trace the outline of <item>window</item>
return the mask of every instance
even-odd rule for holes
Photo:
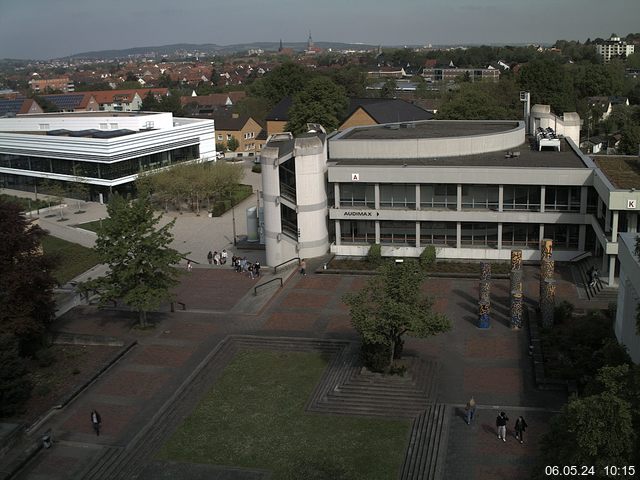
[[[385,208],[416,209],[415,190],[415,184],[384,184],[380,186],[380,207]]]
[[[108,126],[108,124],[106,123],[100,123],[99,126],[100,129],[103,130],[107,130]]]
[[[462,185],[462,209],[471,209],[498,210],[498,206],[499,186],[474,185]]]
[[[227,141],[231,140],[232,136],[231,134],[227,134]]]
[[[416,246],[416,222],[398,221],[380,221],[380,243],[384,245],[385,244]]]
[[[527,247],[537,249],[539,244],[539,224],[508,224],[504,223],[502,229],[502,241],[503,247],[513,247],[511,246]]]
[[[340,220],[340,239],[342,243],[355,244],[370,244],[375,243],[375,221],[358,221]]]
[[[503,210],[539,211],[540,207],[540,187],[536,186],[504,185],[503,196]]]
[[[44,123],[40,124],[39,125],[39,129],[42,130],[49,130],[50,128],[50,124]]]
[[[421,208],[448,209],[453,210],[457,210],[457,186],[454,184],[438,184],[434,185],[420,185],[420,202]]]
[[[432,245],[440,245],[456,247],[457,243],[457,226],[455,222],[420,222],[420,240],[421,244]]]
[[[109,125],[110,129],[115,130],[119,129],[118,128],[118,123],[109,123]]]
[[[375,193],[373,184],[350,183],[343,183],[339,185],[340,187],[340,207],[356,207],[363,206],[371,208],[375,208],[375,198],[374,200]]]
[[[461,242],[462,246],[470,246],[491,247],[496,248],[498,241],[498,223],[474,223],[462,223],[462,227]]]
[[[217,140],[222,141],[223,139],[223,135],[219,134],[217,136]]]
[[[544,237],[552,239],[554,244],[554,248],[563,249],[578,249],[578,239],[579,227],[578,225],[556,224],[544,224]]]
[[[545,211],[573,211],[578,212],[580,209],[580,187],[561,187],[547,186],[545,189]]]

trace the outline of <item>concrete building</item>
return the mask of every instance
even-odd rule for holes
[[[636,234],[624,233],[620,235],[619,249],[620,267],[620,277],[615,325],[614,328],[616,336],[619,342],[627,347],[632,360],[636,363],[640,363],[640,337],[636,320],[640,303],[640,259],[635,254]]]
[[[210,120],[174,118],[171,113],[129,113],[83,112],[28,115],[23,115],[12,118],[0,118],[0,185],[9,188],[33,191],[46,182],[83,182],[89,185],[92,199],[106,199],[112,191],[129,192],[140,172],[152,171],[179,163],[216,160],[214,122]]]
[[[609,63],[611,58],[628,56],[634,53],[634,45],[621,40],[614,32],[609,39],[602,42],[596,43],[596,51],[598,55],[602,56],[605,63]]]
[[[453,81],[468,74],[470,81],[489,81],[498,82],[500,75],[500,70],[490,66],[487,68],[470,68],[442,67],[424,68],[421,74],[425,81],[430,82],[448,82]]]
[[[640,175],[631,164],[623,178],[628,183],[618,184],[611,180],[622,164],[595,163],[578,149],[580,118],[573,112],[556,118],[546,106],[534,105],[527,127],[523,121],[424,121],[349,128],[328,138],[322,133],[309,133],[295,140],[289,135],[271,137],[261,154],[264,188],[265,229],[271,238],[266,244],[269,264],[276,264],[295,256],[310,257],[328,251],[345,256],[364,256],[373,243],[381,244],[383,256],[418,256],[426,245],[436,245],[438,257],[446,259],[508,259],[512,248],[522,249],[525,260],[539,260],[539,241],[544,238],[554,239],[554,259],[566,261],[589,251],[602,259],[602,274],[607,273],[609,284],[614,286],[617,266],[618,231],[637,231],[640,196]],[[312,213],[313,223],[302,222]]]
[[[30,89],[37,93],[43,93],[47,91],[58,90],[64,92],[74,92],[74,83],[67,77],[51,78],[47,79],[41,78],[35,73],[33,77],[28,83]]]

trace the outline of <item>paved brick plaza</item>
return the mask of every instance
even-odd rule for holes
[[[69,477],[69,471],[83,472],[104,453],[101,446],[124,447],[140,432],[219,342],[232,333],[287,337],[357,339],[349,321],[348,310],[341,300],[342,294],[362,288],[368,276],[314,275],[303,277],[293,273],[282,290],[274,290],[274,296],[258,314],[240,314],[230,312],[239,302],[246,301],[257,281],[228,269],[204,267],[184,275],[178,293],[179,299],[187,304],[188,311],[150,315],[159,325],[152,331],[131,330],[136,315],[119,311],[98,311],[88,306],[71,312],[59,322],[59,329],[136,339],[139,344],[76,400],[51,420],[58,444],[39,455],[20,478],[57,480]],[[439,363],[436,402],[450,405],[443,479],[489,479],[523,477],[533,467],[539,438],[547,430],[549,420],[565,399],[563,395],[539,391],[534,388],[526,332],[508,328],[508,280],[495,280],[492,287],[493,318],[490,330],[480,330],[475,327],[478,280],[436,278],[425,281],[424,291],[434,296],[436,310],[447,314],[454,324],[451,332],[429,339],[407,339],[404,353]],[[523,446],[516,442],[512,434],[506,443],[496,440],[495,416],[502,408],[511,417],[510,428],[519,414],[524,415],[530,426]],[[479,405],[478,416],[473,426],[466,426],[461,407],[473,395]],[[103,416],[103,434],[97,438],[91,430],[88,413],[95,407]],[[536,280],[527,278],[527,291],[534,295]],[[566,282],[560,291],[575,294],[575,288]]]

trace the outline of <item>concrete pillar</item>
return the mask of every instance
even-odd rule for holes
[[[546,186],[544,185],[543,184],[540,188],[540,212],[545,212],[545,204]]]
[[[415,189],[416,206],[416,210],[421,210],[421,191],[420,184],[416,184]]]
[[[457,228],[456,235],[456,248],[460,249],[461,247],[461,222],[457,222],[456,225],[456,230]]]
[[[579,225],[579,239],[578,248],[581,252],[585,250],[586,236],[586,225],[582,224],[584,225]]]
[[[375,242],[376,244],[380,244],[380,221],[375,221]]]
[[[540,305],[543,326],[549,328],[553,326],[554,322],[555,299],[556,287],[556,282],[552,278],[542,282]]]
[[[378,183],[374,184],[374,205],[376,210],[380,209],[380,186]]]
[[[612,214],[612,224],[611,228],[612,234],[611,240],[613,243],[617,243],[618,228],[619,216],[619,211],[613,211]]]
[[[612,217],[610,209],[607,209],[605,217],[605,232],[610,232],[611,230],[611,217]]]
[[[582,185],[580,192],[580,214],[586,214],[587,212],[588,189],[588,187]]]
[[[499,201],[498,210],[499,212],[503,212],[504,211],[503,207],[504,201],[504,185],[499,185]]]
[[[602,266],[601,270],[603,273],[607,273],[608,271],[609,264],[608,259],[608,255],[604,253],[603,252],[602,262]]]
[[[615,269],[616,255],[609,255],[609,265],[608,280],[608,284],[610,287],[614,286],[615,278]]]
[[[335,220],[335,242],[336,246],[340,246],[341,244],[341,231],[340,220]]]
[[[416,231],[416,247],[419,248],[420,248],[421,243],[420,240],[420,223],[418,220],[415,225]]]
[[[598,219],[602,217],[603,207],[603,203],[600,197],[598,195],[597,204],[597,211],[596,215]]]
[[[457,192],[456,196],[457,202],[457,208],[456,206],[457,211],[461,211],[462,209],[462,186],[461,184],[457,184]]]
[[[497,231],[498,239],[497,246],[498,250],[501,250],[502,248],[502,235],[503,227],[502,223],[498,223],[498,233]]]
[[[539,238],[541,241],[544,237],[544,224],[540,224],[539,227]]]
[[[338,182],[337,182],[335,183],[334,184],[334,207],[336,208],[340,208],[340,187]]]

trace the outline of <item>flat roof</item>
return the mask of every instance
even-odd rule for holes
[[[592,156],[596,164],[602,171],[610,181],[616,189],[629,189],[634,188],[640,190],[640,157],[634,156]]]
[[[14,118],[38,118],[67,117],[79,116],[80,117],[131,117],[153,115],[164,113],[165,112],[144,112],[140,111],[130,112],[104,111],[88,111],[84,112],[57,112],[47,113],[27,114],[19,115]]]
[[[504,132],[512,130],[519,126],[519,121],[451,121],[441,120],[431,121],[427,120],[413,123],[409,122],[382,125],[370,127],[357,127],[339,136],[340,140],[349,140],[353,139],[362,140],[385,139],[439,138],[462,137]]]
[[[514,149],[470,155],[436,158],[413,158],[371,159],[364,158],[356,159],[351,158],[347,159],[330,158],[329,162],[338,166],[405,166],[450,167],[482,167],[547,168],[588,168],[581,158],[570,146],[565,139],[561,139],[561,151],[551,150],[536,151],[535,146],[535,140],[528,136],[527,142]],[[519,155],[513,156],[513,152],[519,152]]]

